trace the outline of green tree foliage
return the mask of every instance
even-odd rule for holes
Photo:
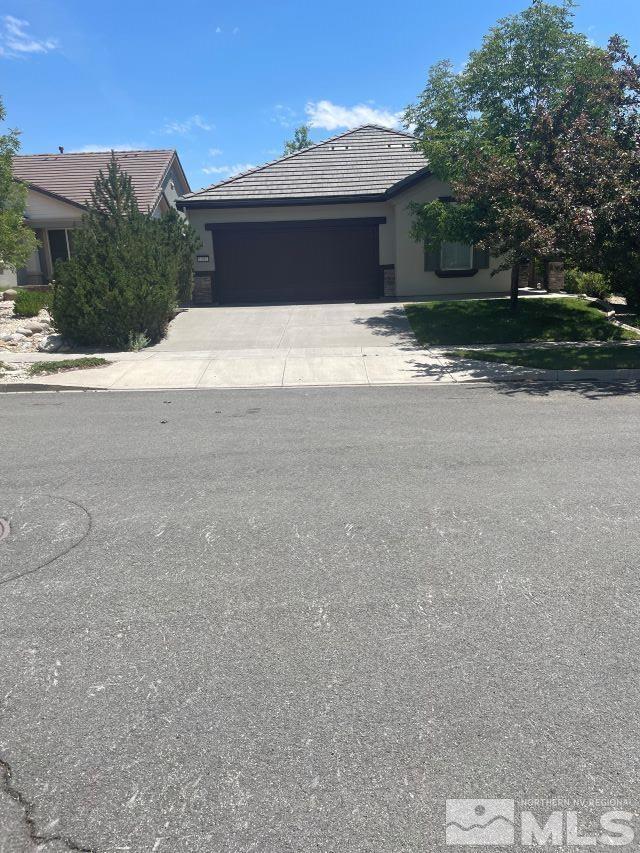
[[[19,152],[19,133],[15,130],[10,130],[5,134],[0,134],[0,271],[6,268],[15,269],[24,265],[37,246],[35,234],[24,222],[24,216],[28,191],[25,185],[14,180],[12,176],[12,157]],[[0,121],[4,121],[6,112],[0,100]]]
[[[293,138],[284,142],[284,155],[289,155],[305,149],[314,145],[313,141],[309,138],[309,126],[304,124],[295,129]]]
[[[580,216],[590,238],[576,259],[583,269],[596,270],[603,273],[610,287],[625,296],[628,304],[634,311],[640,312],[640,66],[630,54],[626,43],[620,37],[613,37],[608,45],[606,73],[601,84],[590,89],[589,96],[600,108],[599,115],[585,124],[583,135],[566,154],[572,169],[586,177]]]
[[[53,319],[60,333],[77,343],[126,349],[143,337],[155,343],[165,334],[167,325],[175,312],[180,284],[184,287],[185,243],[192,238],[188,228],[182,229],[171,219],[169,223],[140,212],[130,177],[119,168],[113,155],[107,173],[99,172],[82,226],[75,232],[71,259],[56,264],[56,281],[52,306]]]
[[[192,294],[194,279],[193,266],[194,256],[202,245],[201,241],[196,231],[180,213],[175,208],[171,208],[161,218],[160,222],[164,230],[164,237],[169,251],[175,256],[178,263],[177,272],[178,276],[177,293],[178,301],[183,304],[190,301]]]
[[[405,121],[414,126],[422,148],[436,175],[451,185],[457,205],[437,201],[415,208],[414,236],[433,246],[443,239],[473,242],[490,249],[501,258],[501,270],[511,267],[528,257],[544,260],[562,259],[575,250],[575,240],[581,237],[581,224],[573,215],[569,224],[562,214],[575,197],[562,197],[570,184],[566,152],[554,137],[561,125],[564,131],[563,143],[574,139],[581,123],[603,107],[589,100],[590,87],[605,75],[606,52],[591,45],[585,36],[573,30],[573,0],[556,5],[534,0],[524,12],[502,19],[491,29],[462,71],[455,72],[450,62],[440,62],[431,69],[427,85],[416,104],[408,108]],[[591,175],[578,175],[578,183],[590,180]],[[513,297],[518,296],[514,277]]]

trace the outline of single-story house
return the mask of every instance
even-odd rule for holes
[[[53,277],[53,265],[56,260],[68,258],[72,250],[71,232],[79,225],[96,178],[101,170],[106,173],[112,152],[68,153],[14,156],[13,161],[13,177],[29,185],[25,219],[36,232],[40,245],[23,268],[14,273],[7,270],[2,275],[2,285],[46,285]],[[157,217],[174,205],[177,198],[191,190],[175,150],[141,150],[114,153],[120,168],[130,175],[140,208]]]
[[[204,247],[196,259],[195,303],[249,303],[408,298],[439,294],[507,293],[509,289],[509,273],[490,274],[498,264],[488,253],[467,245],[445,243],[437,253],[428,252],[410,236],[412,217],[409,204],[450,196],[450,189],[433,175],[410,134],[373,125],[366,125],[196,192],[183,195],[176,203],[199,233]]]

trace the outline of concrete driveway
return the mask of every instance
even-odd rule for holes
[[[415,343],[402,303],[351,303],[341,303],[232,307],[194,307],[179,315],[172,323],[167,338],[151,350],[166,352],[179,352],[264,349],[284,351],[294,348],[314,348],[402,346]]]

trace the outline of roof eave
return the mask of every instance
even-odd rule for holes
[[[13,180],[19,183],[26,185],[29,189],[64,203],[78,208],[84,211],[87,209],[86,205],[59,194],[53,192],[45,189],[33,183],[14,176]]]
[[[175,205],[180,209],[209,208],[236,208],[259,207],[294,206],[330,204],[338,204],[372,202],[384,202],[387,197],[386,193],[377,193],[375,194],[361,194],[349,195],[301,197],[261,198],[239,199],[202,199],[192,198],[178,199]]]
[[[394,197],[400,193],[432,175],[432,172],[429,166],[425,166],[425,167],[401,180],[387,189],[384,195],[388,198]]]

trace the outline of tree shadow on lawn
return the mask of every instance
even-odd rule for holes
[[[448,359],[441,367],[432,359],[426,360],[414,359],[412,363],[410,379],[429,378],[433,379],[455,377],[455,372],[464,372],[464,379],[460,379],[455,383],[460,389],[468,384],[480,384],[509,397],[524,395],[532,397],[547,397],[556,392],[566,392],[575,393],[587,399],[596,400],[635,395],[640,396],[640,380],[620,378],[614,381],[595,378],[576,379],[566,378],[555,379],[557,371],[521,367],[503,364],[487,363],[461,359],[452,364]]]

